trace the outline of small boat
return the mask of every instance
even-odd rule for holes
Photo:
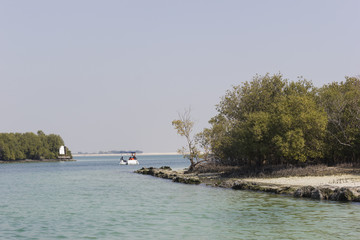
[[[131,155],[128,160],[125,160],[122,156],[120,159],[120,163],[118,164],[123,165],[138,165],[139,163],[136,157],[136,153],[135,152],[131,152]]]

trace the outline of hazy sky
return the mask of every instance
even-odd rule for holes
[[[290,80],[296,80],[298,76],[303,76],[318,86],[335,81],[343,81],[345,76],[360,75],[360,1],[328,1],[287,1],[193,0],[173,1],[165,0],[93,1],[89,0],[29,1],[0,0],[0,132],[35,132],[41,128],[46,134],[53,133],[61,135],[72,152],[84,151],[91,152],[102,150],[138,149],[147,152],[175,152],[185,141],[176,135],[171,123],[179,113],[190,106],[198,130],[208,126],[207,121],[216,114],[215,106],[228,89],[252,78],[255,74],[280,73]]]

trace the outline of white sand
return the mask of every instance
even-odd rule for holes
[[[286,185],[295,186],[312,186],[316,187],[320,186],[327,187],[360,187],[360,175],[352,175],[348,174],[348,175],[321,176],[315,177],[290,177],[284,178],[286,177],[280,178],[248,178],[243,180],[251,182],[267,183],[272,184]]]

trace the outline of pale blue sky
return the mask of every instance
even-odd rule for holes
[[[294,81],[300,74],[318,86],[335,81],[343,81],[345,76],[360,75],[360,1],[312,1],[226,1],[195,0],[183,1],[119,1],[92,1],[88,0],[50,1],[26,1],[0,0],[0,132],[35,132],[40,129],[47,133],[60,134],[73,152],[121,149],[138,149],[148,152],[175,152],[183,143],[183,139],[177,136],[171,124],[178,112],[190,106],[198,130],[208,126],[207,121],[216,114],[215,106],[228,88],[249,80],[256,74],[279,73]]]

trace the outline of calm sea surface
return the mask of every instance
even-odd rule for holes
[[[0,239],[360,239],[360,205],[353,203],[339,203],[324,201],[314,201],[263,193],[251,192],[180,184],[165,180],[133,173],[133,171],[144,166],[160,166],[167,165],[173,168],[184,168],[189,164],[179,156],[139,156],[140,166],[119,166],[119,157],[77,157],[77,162],[0,164]]]

